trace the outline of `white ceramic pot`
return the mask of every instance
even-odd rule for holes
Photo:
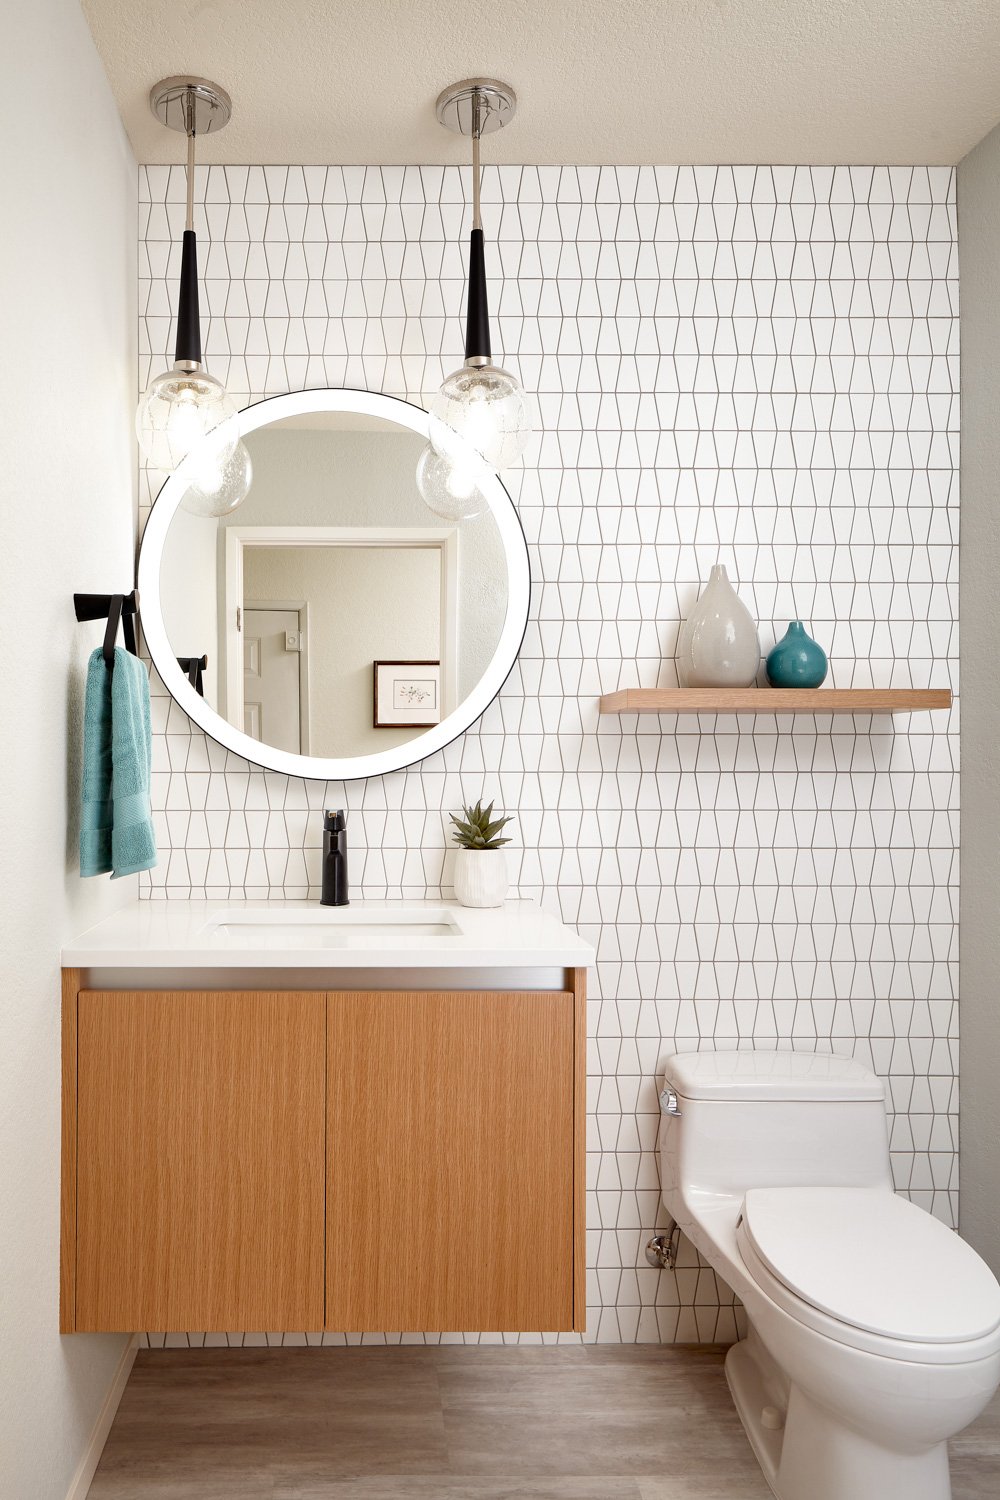
[[[509,882],[506,858],[503,849],[485,850],[473,850],[462,848],[457,851],[454,875],[454,886],[456,898],[462,906],[486,908],[498,907],[502,905],[508,889]]]
[[[756,624],[730,583],[724,566],[718,565],[711,569],[708,583],[679,633],[677,653],[677,671],[682,687],[746,687],[753,684],[758,672],[761,656]]]

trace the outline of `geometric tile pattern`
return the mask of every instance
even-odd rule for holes
[[[886,716],[597,718],[597,694],[624,686],[673,684],[676,634],[712,564],[724,560],[760,627],[764,651],[795,615],[830,649],[834,685],[958,686],[958,290],[954,172],[948,168],[485,168],[483,202],[495,343],[537,395],[540,425],[522,469],[507,477],[530,546],[532,615],[518,663],[499,698],[461,739],[411,770],[334,789],[256,770],[207,740],[154,684],[154,801],[162,863],[143,883],[144,897],[317,895],[321,806],[351,809],[352,881],[368,897],[435,897],[448,889],[446,812],[484,789],[517,814],[518,888],[577,927],[598,949],[589,1008],[588,1339],[620,1341],[733,1337],[734,1302],[690,1251],[676,1276],[647,1269],[642,1247],[660,1218],[656,1157],[658,1061],[673,1049],[786,1042],[860,1056],[890,1082],[896,1184],[948,1223],[955,1223],[957,1178],[958,712]],[[469,175],[463,168],[217,167],[199,169],[196,189],[206,360],[242,403],[303,386],[361,386],[425,402],[461,357]],[[140,380],[167,363],[185,198],[180,168],[140,169]]]

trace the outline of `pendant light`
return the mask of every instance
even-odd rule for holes
[[[194,466],[195,476],[180,502],[182,508],[192,514],[207,518],[225,516],[238,507],[246,497],[251,486],[253,473],[250,452],[242,441],[238,441],[229,455],[213,453],[209,459]]]
[[[231,101],[227,93],[209,80],[184,76],[165,79],[150,91],[150,106],[156,118],[169,128],[187,135],[187,192],[186,223],[183,240],[174,366],[153,379],[138,405],[135,428],[141,449],[155,468],[172,472],[215,428],[237,414],[237,406],[222,384],[203,368],[199,308],[196,234],[193,225],[195,136],[224,128],[231,116]],[[206,471],[191,477],[206,483],[211,495],[240,443],[237,435],[214,444]]]
[[[429,442],[423,449],[417,462],[416,475],[418,490],[427,507],[439,517],[453,523],[476,518],[488,510],[489,501],[480,486],[483,477],[491,472],[477,460],[473,463],[452,457],[444,457]]]
[[[429,508],[457,520],[480,513],[487,505],[477,485],[488,473],[508,468],[523,453],[531,434],[531,403],[516,377],[492,362],[485,266],[484,242],[480,209],[480,142],[482,135],[503,128],[513,117],[517,102],[513,89],[495,79],[467,79],[444,90],[436,102],[437,119],[447,128],[472,138],[473,220],[470,243],[469,284],[464,365],[446,378],[430,406],[430,447],[441,462],[437,463],[425,452],[418,464],[418,485]]]

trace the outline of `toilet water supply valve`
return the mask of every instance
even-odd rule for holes
[[[645,1256],[648,1264],[658,1269],[675,1269],[681,1231],[675,1221],[671,1220],[669,1232],[656,1235],[646,1245]],[[681,1114],[676,1093],[668,1087],[664,1087],[659,1096],[661,1112],[666,1116],[677,1117]]]
[[[671,1227],[667,1233],[657,1234],[648,1242],[645,1252],[647,1263],[655,1268],[675,1270],[676,1266],[680,1236],[680,1229],[675,1221],[671,1221]]]

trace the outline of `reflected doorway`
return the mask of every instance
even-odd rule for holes
[[[243,611],[243,685],[244,731],[256,740],[276,746],[291,753],[309,754],[308,679],[308,634],[303,617],[308,612],[304,606],[262,603],[251,606],[248,602]]]

